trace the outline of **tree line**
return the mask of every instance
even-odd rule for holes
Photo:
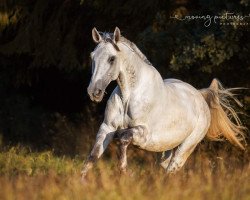
[[[100,105],[92,104],[87,95],[86,89],[91,75],[90,67],[91,63],[89,54],[95,46],[91,38],[91,30],[94,26],[101,31],[113,32],[115,25],[119,27],[123,35],[136,44],[160,72],[164,78],[179,78],[199,88],[207,87],[212,79],[216,77],[222,81],[226,87],[250,87],[250,17],[243,20],[249,25],[240,25],[235,18],[230,21],[235,23],[227,24],[227,19],[219,19],[216,24],[213,20],[208,27],[204,25],[205,19],[183,20],[186,16],[222,16],[229,12],[242,16],[250,15],[250,0],[234,0],[211,1],[207,0],[192,1],[184,0],[146,0],[142,1],[126,0],[92,0],[1,0],[0,6],[0,130],[4,144],[25,143],[37,148],[53,148],[60,153],[67,152],[73,153],[81,151],[80,142],[76,138],[84,140],[91,140],[102,117],[108,95]],[[242,90],[240,98],[246,105],[244,109],[249,114],[249,90]],[[250,123],[246,116],[243,120],[246,125]],[[109,92],[114,88],[114,84],[108,88]]]

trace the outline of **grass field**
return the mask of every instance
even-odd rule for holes
[[[182,170],[174,175],[168,176],[154,161],[155,156],[138,150],[136,156],[131,148],[129,152],[129,175],[123,176],[119,175],[117,168],[117,160],[109,158],[101,159],[95,169],[90,172],[88,179],[88,183],[83,186],[80,182],[80,174],[82,163],[82,158],[78,157],[72,158],[55,156],[52,152],[33,152],[27,148],[21,146],[4,148],[0,154],[0,199],[19,199],[23,200],[38,199],[117,199],[184,199],[236,199],[250,199],[250,178],[249,151],[243,152],[233,148],[223,148],[218,152],[213,152],[213,148],[206,151],[207,145],[200,145]]]

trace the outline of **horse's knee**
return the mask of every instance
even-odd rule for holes
[[[133,132],[132,134],[131,130],[128,129],[128,130],[123,131],[119,133],[118,132],[118,137],[121,144],[121,145],[126,146],[130,144],[133,138]]]
[[[131,141],[134,145],[141,146],[146,143],[147,139],[145,135],[147,135],[147,131],[148,131],[146,127],[142,125],[140,125],[130,128],[124,129],[117,131],[116,136],[122,144],[127,145],[131,143]]]

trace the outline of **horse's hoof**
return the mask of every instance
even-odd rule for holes
[[[86,185],[88,181],[87,179],[87,175],[85,171],[84,173],[84,169],[81,173],[81,183],[82,185]]]
[[[82,185],[87,185],[88,181],[86,177],[87,176],[81,176],[81,180],[80,181]]]

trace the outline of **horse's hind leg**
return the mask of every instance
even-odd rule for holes
[[[168,167],[167,168],[167,172],[170,173],[177,171],[183,166],[187,159],[194,150],[198,143],[203,139],[207,132],[208,128],[206,121],[202,125],[200,122],[200,125],[196,127],[189,137],[187,137],[181,145],[180,144],[176,150],[175,149],[174,155],[170,162]]]
[[[170,162],[173,155],[173,150],[169,150],[164,152],[163,151],[161,159],[160,164],[164,169],[168,169],[166,168],[168,167]]]

